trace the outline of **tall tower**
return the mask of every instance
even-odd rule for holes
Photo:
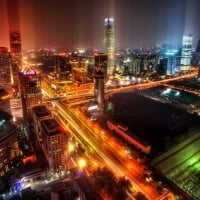
[[[10,53],[9,53],[7,48],[5,47],[0,47],[0,84],[4,85],[2,84],[9,85],[10,83],[10,61],[9,63],[10,59]]]
[[[191,64],[192,50],[192,44],[193,38],[192,34],[187,34],[189,35],[184,35],[183,37],[182,44],[181,59],[181,69],[182,71],[187,70],[189,70]]]
[[[98,107],[101,112],[104,108],[104,79],[106,76],[107,66],[107,62],[108,58],[106,54],[95,54],[95,65],[94,78],[95,82],[94,87],[94,96],[96,100],[98,103]]]
[[[35,71],[34,71],[30,69],[26,70],[19,72],[19,87],[21,98],[23,114],[24,121],[26,126],[28,126],[29,123],[32,119],[31,114],[32,116],[32,107],[38,105],[39,103],[40,105],[42,101],[41,84],[41,79],[40,74]]]
[[[19,10],[19,4],[18,0],[7,0],[7,12],[8,16],[9,34],[10,45],[11,57],[11,83],[14,87],[16,90],[17,93],[18,91],[19,79],[18,74],[21,69],[21,59],[22,55],[21,46],[21,34],[20,29]]]
[[[107,76],[111,76],[113,75],[115,70],[114,63],[115,44],[114,26],[114,19],[112,18],[106,18],[105,20],[105,24],[104,41],[104,48],[105,52],[108,56],[108,61]]]

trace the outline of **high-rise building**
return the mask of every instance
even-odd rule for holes
[[[21,39],[20,26],[19,9],[19,1],[17,0],[7,0],[7,10],[8,20],[9,30],[10,46],[10,50],[13,55],[13,59],[14,59],[18,62],[19,60],[17,59],[21,59]]]
[[[108,56],[105,54],[95,54],[95,62],[94,79],[95,83],[94,84],[94,96],[97,102],[98,102],[98,106],[99,110],[103,110],[104,108],[104,81],[106,76],[107,66]]]
[[[171,50],[166,52],[165,51],[164,58],[165,58],[167,62],[166,63],[166,71],[167,69],[166,73],[169,74],[174,74],[178,71],[180,70],[177,67],[179,63],[179,52],[176,50]]]
[[[52,118],[51,113],[47,108],[45,105],[37,105],[39,106],[35,106],[31,109],[33,110],[32,114],[33,118],[33,123],[34,129],[36,136],[37,140],[40,141],[42,140],[41,123],[42,120],[46,120],[47,119]]]
[[[66,136],[62,131],[59,125],[55,119],[46,119],[41,121],[42,139],[42,147],[45,155],[49,163],[49,170],[55,172],[60,170],[63,169],[64,165],[64,161],[65,141],[65,136]]]
[[[0,47],[0,82],[3,86],[3,84],[8,85],[11,83],[11,78],[10,74],[11,76],[10,63],[10,54],[8,50],[8,48],[4,47]]]
[[[20,28],[19,9],[19,4],[18,0],[7,0],[7,13],[8,17],[9,33],[10,46],[11,58],[11,83],[14,87],[16,90],[17,93],[18,91],[19,79],[18,74],[20,70],[21,72],[21,59],[22,55],[21,46],[21,35]]]
[[[29,69],[19,72],[19,89],[21,97],[22,107],[23,113],[23,117],[26,124],[27,126],[28,124],[28,123],[32,118],[31,114],[32,112],[32,107],[42,103],[41,83],[41,78],[40,74],[33,70]]]
[[[115,40],[114,23],[114,19],[112,18],[107,18],[106,17],[104,26],[105,24],[104,47],[105,53],[106,53],[108,57],[107,72],[106,76],[112,76],[114,74],[115,70],[114,58],[115,50]]]
[[[19,159],[20,153],[19,147],[18,146],[17,131],[17,127],[12,124],[11,122],[12,116],[7,113],[1,110],[0,111],[0,176],[3,176],[7,172],[14,167],[14,163]]]
[[[20,31],[16,30],[18,31],[10,31],[10,49],[13,56],[16,62],[20,62],[21,56],[21,35]]]
[[[181,67],[181,71],[189,70],[191,64],[192,52],[192,44],[193,38],[192,34],[187,34],[189,35],[184,35],[183,37],[182,44],[181,59],[181,64],[180,62],[181,66],[179,67]]]
[[[60,81],[65,80],[67,80],[69,77],[70,72],[71,74],[71,68],[69,62],[69,57],[64,54],[59,54],[55,56],[55,67],[56,79]]]

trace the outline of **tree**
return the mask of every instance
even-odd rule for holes
[[[125,200],[127,197],[127,191],[130,192],[131,184],[131,182],[127,179],[124,177],[120,177],[117,182],[116,186],[115,187],[115,200]]]
[[[99,168],[93,172],[93,176],[92,174],[94,185],[100,190],[106,192],[106,194],[116,200],[125,200],[127,197],[127,191],[130,191],[131,184],[129,180],[124,177],[117,179],[113,173],[105,167],[101,168]]]
[[[135,199],[138,200],[148,200],[148,199],[143,193],[139,192],[135,195]]]
[[[95,171],[93,173],[93,179],[94,183],[97,187],[98,189],[103,190],[108,194],[112,194],[117,181],[116,178],[112,172],[105,167],[101,168],[99,168]]]

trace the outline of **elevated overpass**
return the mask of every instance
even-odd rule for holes
[[[179,87],[181,86],[176,86],[166,83],[162,83],[163,86],[173,89],[178,90],[176,89],[186,92],[191,93],[195,95],[200,96],[200,91],[195,90],[191,90],[187,88]]]

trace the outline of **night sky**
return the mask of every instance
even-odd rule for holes
[[[194,37],[193,45],[195,48],[197,39],[200,38],[200,0],[109,0],[23,0],[19,0],[19,24],[21,28],[22,44],[22,49],[33,48],[54,48],[58,47],[65,48],[75,48],[79,47],[90,48],[96,48],[98,49],[103,47],[104,25],[104,18],[111,16],[115,19],[116,48],[129,48],[141,46],[146,47],[154,46],[158,44],[168,43],[174,45],[180,45],[183,34],[192,33]],[[14,12],[16,16],[17,11],[7,12],[6,0],[0,0],[0,46],[5,46],[9,47],[8,36],[9,29],[8,24],[15,29],[16,18]],[[9,21],[7,16],[11,16]]]

